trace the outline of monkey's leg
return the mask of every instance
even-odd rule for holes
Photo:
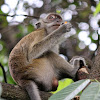
[[[65,73],[72,77],[75,77],[76,72],[77,72],[80,67],[80,61],[84,61],[83,62],[85,61],[84,58],[80,57],[73,59],[73,60],[70,65],[70,63],[69,63],[64,59],[58,55],[52,52],[51,51],[51,56],[49,58],[53,63],[56,68],[62,73]]]
[[[21,79],[20,84],[28,93],[30,98],[30,100],[41,100],[37,87],[37,85],[35,84],[36,83],[30,80],[22,80]]]

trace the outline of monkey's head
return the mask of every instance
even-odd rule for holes
[[[52,13],[48,14],[45,18],[41,19],[36,23],[36,27],[37,29],[40,28],[46,28],[47,32],[50,33],[55,30],[59,28],[59,26],[63,24],[63,21],[61,16],[55,13]]]

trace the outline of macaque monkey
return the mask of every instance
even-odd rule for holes
[[[58,80],[63,78],[64,77],[70,77],[74,78],[78,69],[79,69],[80,65],[80,60],[84,61],[85,63],[84,58],[80,57],[73,60],[72,60],[71,64],[69,63],[61,57],[59,55],[59,44],[66,40],[65,35],[69,32],[71,28],[71,24],[69,23],[64,24],[64,23],[61,16],[59,15],[54,13],[50,13],[44,18],[39,20],[36,24],[36,30],[22,38],[18,43],[13,49],[10,54],[9,59],[9,66],[10,72],[13,78],[17,84],[27,91],[31,100],[41,100],[38,89],[44,91],[49,91],[56,90],[58,86]]]

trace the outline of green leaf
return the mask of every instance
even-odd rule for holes
[[[96,16],[100,11],[100,1],[96,8],[96,10],[93,15]]]
[[[16,35],[17,38],[22,38],[23,36],[23,34],[21,33],[19,33],[17,34]]]
[[[98,82],[92,82],[83,92],[80,98],[80,100],[100,100],[100,83]]]
[[[10,75],[8,76],[7,77],[7,82],[10,84],[16,84]]]
[[[84,89],[90,81],[89,79],[87,80],[82,80],[75,82],[68,86],[63,89],[50,97],[49,100],[70,100],[75,97],[78,93]],[[85,99],[84,98],[84,100],[85,100]]]
[[[32,32],[34,30],[34,26],[30,24],[29,24],[27,28],[28,28],[28,33]]]
[[[61,10],[56,10],[56,13],[60,14],[61,12]]]
[[[66,79],[63,79],[59,81],[59,85],[56,91],[54,92],[50,92],[54,94],[61,90],[69,85],[74,82],[72,79],[64,78]]]

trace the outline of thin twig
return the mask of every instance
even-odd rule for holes
[[[5,83],[7,83],[7,80],[6,73],[2,64],[0,62],[1,69],[2,67],[3,75]]]
[[[20,14],[22,15],[15,15],[17,14],[13,15],[5,14],[0,14],[0,16],[9,16],[9,17],[22,16],[28,17],[37,18],[38,19],[40,17],[36,16],[24,15]]]

